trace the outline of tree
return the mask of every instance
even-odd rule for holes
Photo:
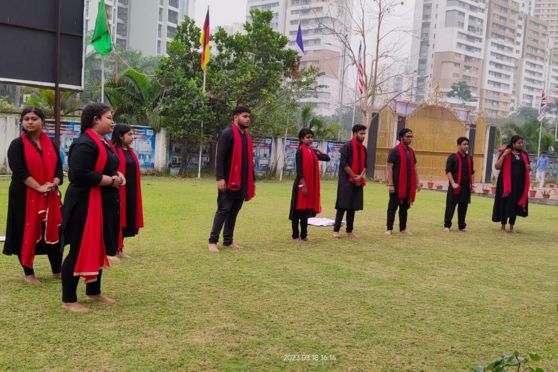
[[[450,97],[454,97],[458,98],[461,102],[461,103],[464,107],[465,102],[469,102],[475,99],[473,97],[471,91],[471,90],[467,83],[464,81],[459,81],[459,82],[452,84],[451,89],[448,93],[449,98]]]
[[[504,145],[507,144],[513,135],[519,135],[524,138],[524,150],[535,155],[538,149],[539,129],[540,125],[539,121],[531,119],[519,124],[513,121],[509,121],[502,129],[502,141]],[[554,125],[548,121],[544,121],[542,128],[541,151],[548,151],[550,147],[557,148],[557,144],[554,137]]]
[[[140,71],[133,69],[127,69],[123,73],[118,81],[112,80],[107,81],[105,85],[105,94],[114,111],[114,120],[130,124],[147,124],[157,130],[160,126],[160,113],[159,109],[162,93],[162,89],[158,81],[151,79]]]
[[[55,91],[50,89],[24,88],[24,92],[29,95],[25,102],[25,105],[38,107],[44,111],[46,117],[54,117],[55,95]],[[77,94],[70,91],[61,91],[61,103],[60,110],[61,116],[67,116],[78,113],[82,108],[82,103]]]
[[[304,105],[301,110],[300,117],[300,123],[297,129],[307,128],[311,129],[314,133],[315,138],[322,140],[331,140],[335,139],[340,128],[339,124],[327,125],[323,119],[319,117],[314,114],[312,105]]]

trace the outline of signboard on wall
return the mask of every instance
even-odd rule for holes
[[[284,147],[285,156],[284,161],[285,161],[284,166],[284,173],[288,175],[296,173],[296,151],[299,146],[299,140],[294,138],[288,138],[285,140]],[[319,147],[319,142],[315,142],[311,143],[313,148],[318,149]]]
[[[269,174],[271,168],[272,146],[272,137],[266,137],[259,139],[253,139],[253,154],[254,170],[255,174],[259,176],[263,176]]]
[[[335,176],[339,173],[340,156],[341,158],[340,150],[344,143],[336,141],[328,141],[326,145],[326,150],[327,154],[330,158],[330,160],[327,164],[325,174],[329,176]]]

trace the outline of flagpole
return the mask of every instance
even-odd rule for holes
[[[104,103],[104,94],[105,76],[105,69],[104,60],[104,56],[102,56],[101,59],[101,103]]]
[[[202,156],[203,136],[204,124],[202,119],[201,124],[200,145],[199,149],[198,168],[198,173],[197,178],[200,179],[201,177],[201,166]],[[202,89],[204,96],[206,92],[206,67],[203,71],[204,71],[203,76],[203,82]]]
[[[355,122],[355,116],[357,101],[358,80],[358,79],[358,75],[355,84],[355,89],[353,105],[352,121],[351,128],[354,126]],[[360,103],[360,97],[359,99],[359,105]]]
[[[542,126],[543,120],[540,120],[539,133],[538,145],[537,156],[537,162],[540,156],[540,151],[542,135]]]

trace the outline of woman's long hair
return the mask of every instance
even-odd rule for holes
[[[314,135],[314,133],[311,129],[307,128],[303,128],[298,132],[299,145],[303,143],[302,139],[303,140],[305,136],[309,134]]]
[[[82,134],[88,129],[93,127],[93,123],[95,119],[99,119],[107,112],[111,111],[111,108],[107,105],[103,103],[91,103],[86,106],[83,110],[81,115],[81,119],[80,128]]]
[[[123,147],[122,138],[123,135],[131,131],[132,131],[132,127],[130,125],[124,124],[116,124],[113,130],[112,134],[111,141],[115,147],[119,147],[121,148]]]

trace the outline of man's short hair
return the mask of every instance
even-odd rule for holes
[[[468,143],[470,142],[468,138],[466,137],[459,137],[457,140],[457,144],[460,145],[465,141],[469,142]]]
[[[244,113],[251,113],[250,109],[244,106],[237,106],[232,112],[233,116],[235,116]]]
[[[367,129],[366,126],[365,126],[361,124],[355,124],[352,128],[352,133],[354,133],[358,132],[362,130],[366,130]]]
[[[406,134],[410,132],[412,133],[412,130],[409,128],[404,128],[400,130],[398,135],[398,139],[401,140],[401,138],[403,138]]]

